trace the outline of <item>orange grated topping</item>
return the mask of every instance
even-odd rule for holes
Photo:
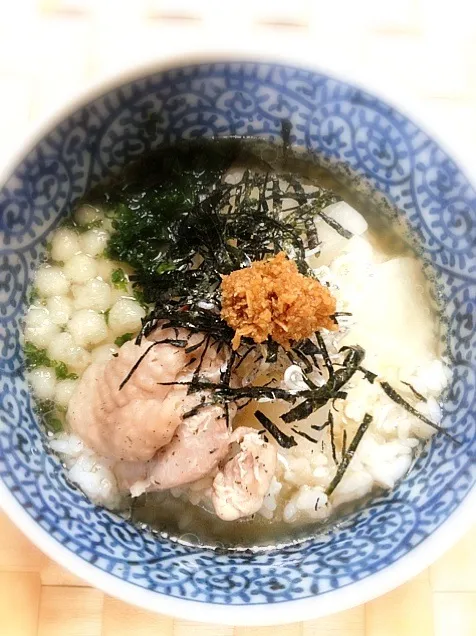
[[[291,341],[297,341],[310,336],[321,327],[334,331],[337,327],[332,317],[336,309],[336,302],[328,289],[316,280],[300,274],[295,263],[287,258],[284,252],[280,252],[277,256],[267,260],[254,262],[250,267],[235,271],[221,279],[222,305],[221,317],[236,331],[233,341],[234,350],[238,348],[242,337],[249,337],[257,343],[264,342],[269,336],[284,347],[289,348]]]

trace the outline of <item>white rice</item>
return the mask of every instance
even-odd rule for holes
[[[50,440],[50,448],[61,457],[66,467],[68,479],[75,484],[95,503],[103,505],[111,509],[120,507],[121,497],[118,491],[116,479],[112,470],[113,463],[96,454],[84,444],[80,438],[72,434],[60,433]]]

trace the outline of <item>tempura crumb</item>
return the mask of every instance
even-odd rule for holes
[[[321,328],[336,330],[336,323],[332,316],[336,313],[336,302],[328,289],[316,280],[299,273],[295,262],[289,260],[282,251],[271,259],[253,262],[250,267],[232,272],[229,276],[223,276],[221,288],[222,296],[222,317],[236,332],[233,341],[233,348],[238,349],[242,337],[249,337],[257,343],[263,342],[270,337],[287,349],[292,341],[297,341],[310,336]]]

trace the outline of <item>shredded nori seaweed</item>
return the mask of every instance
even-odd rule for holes
[[[328,417],[330,433],[331,447],[333,460],[336,465],[337,463],[337,457],[335,444],[334,429],[334,420],[333,415],[331,410],[330,409]]]
[[[347,448],[347,432],[345,428],[343,430],[342,440],[341,457],[341,461],[344,456],[346,452]]]
[[[231,139],[218,142],[206,140],[182,143],[154,154],[145,161],[131,167],[119,181],[93,193],[94,200],[104,203],[116,210],[112,218],[114,230],[108,248],[109,256],[129,263],[136,271],[129,279],[144,292],[144,302],[156,305],[145,321],[145,330],[151,321],[161,320],[164,310],[178,312],[184,306],[193,311],[200,303],[207,302],[219,309],[219,286],[223,275],[284,250],[294,258],[301,273],[313,275],[305,260],[305,250],[319,244],[315,223],[316,214],[324,207],[341,199],[331,191],[320,188],[307,193],[292,175],[270,175],[269,166],[251,154],[241,140]],[[256,171],[245,170],[238,184],[228,183],[222,179],[230,167],[240,159],[256,164]],[[284,200],[295,200],[296,206],[282,212]]]
[[[350,239],[354,235],[350,231],[346,229],[331,217],[330,217],[320,210],[315,213],[321,218],[331,227],[340,234],[343,238]]]
[[[265,414],[258,410],[256,410],[254,414],[256,418],[265,429],[268,433],[269,432],[278,443],[278,444],[284,448],[289,448],[298,445],[293,436],[287,435],[280,430],[273,421],[270,420]]]
[[[287,424],[302,420],[327,404],[346,397],[345,386],[358,370],[372,383],[378,376],[360,366],[366,353],[358,346],[341,349],[345,356],[343,363],[333,363],[320,333],[296,343],[286,353],[289,359],[301,367],[308,389],[296,392],[268,386],[231,387],[231,375],[258,346],[250,340],[242,339],[247,351],[242,354],[234,354],[231,344],[235,332],[220,318],[220,285],[222,276],[284,250],[294,259],[300,272],[308,276],[314,276],[306,261],[306,250],[318,248],[319,240],[315,220],[318,216],[346,239],[353,235],[322,210],[340,199],[335,194],[320,187],[307,193],[296,178],[288,174],[271,174],[269,165],[244,150],[241,140],[231,139],[218,143],[204,140],[184,143],[163,150],[133,166],[113,185],[95,192],[96,199],[113,209],[113,232],[108,248],[110,257],[127,262],[136,270],[130,279],[137,293],[141,293],[143,302],[153,306],[145,318],[137,343],[160,327],[187,330],[190,334],[203,333],[202,342],[189,345],[186,340],[175,342],[189,353],[202,349],[199,363],[188,385],[189,393],[204,390],[211,392],[212,403],[223,403],[229,424],[228,404],[234,402],[239,408],[253,399],[281,399],[295,405],[280,418]],[[227,367],[217,384],[201,378],[200,370],[204,356],[210,345],[227,352]],[[444,429],[429,420],[410,405],[387,383],[380,383],[387,395],[412,414],[454,440]],[[295,445],[294,438],[285,434],[258,409],[257,418],[281,445]],[[223,177],[232,165],[241,161],[255,166],[254,170],[246,169],[238,183],[227,183]],[[269,339],[263,346],[266,361],[272,364],[278,361],[280,346]],[[329,377],[323,386],[317,387],[308,376],[317,370],[322,374],[321,359]],[[333,457],[336,462],[332,412],[324,426],[329,426]],[[290,131],[288,122],[282,121],[283,141],[289,145]],[[120,385],[122,389],[147,352],[137,362]],[[296,203],[284,210],[284,200]],[[191,410],[196,414],[208,401]],[[336,312],[334,319],[348,313]]]
[[[384,381],[380,381],[380,385],[389,398],[408,412],[426,424],[443,434],[450,439],[457,445],[461,445],[463,443],[452,435],[443,427],[435,423],[407,402],[396,390],[392,388],[388,382]]]
[[[338,466],[336,474],[326,490],[326,495],[329,497],[334,491],[342,479],[357,448],[364,434],[368,428],[372,420],[372,416],[365,414],[364,418],[343,457],[339,465]]]
[[[409,382],[403,381],[401,383],[409,387],[412,392],[416,398],[423,402],[427,402],[427,399],[412,386]]]
[[[318,342],[321,354],[323,356],[324,362],[330,378],[334,376],[334,369],[322,335],[318,331],[316,334],[317,342]]]
[[[316,439],[311,436],[305,432],[298,429],[294,427],[292,427],[292,431],[307,440],[313,443],[318,443],[319,440]]]
[[[168,338],[158,341],[153,341],[150,345],[146,350],[138,359],[134,364],[126,376],[122,381],[119,386],[120,391],[130,379],[146,356],[152,349],[158,345],[163,344],[169,344],[178,347],[184,348],[187,344],[187,340],[176,340]]]

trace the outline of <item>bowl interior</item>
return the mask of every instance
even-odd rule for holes
[[[77,556],[127,584],[164,595],[215,604],[254,605],[316,597],[349,586],[392,565],[428,538],[461,504],[474,485],[475,397],[476,193],[457,166],[422,130],[385,103],[359,89],[316,72],[273,64],[232,62],[188,66],[148,75],[113,89],[82,106],[51,128],[16,166],[0,193],[0,479],[39,527]],[[46,452],[24,378],[19,334],[29,282],[44,253],[49,235],[79,197],[128,162],[159,146],[179,139],[206,136],[253,136],[275,141],[280,138],[283,119],[292,123],[291,142],[315,153],[325,165],[335,165],[364,180],[370,188],[396,206],[417,237],[425,258],[437,272],[439,291],[448,327],[448,353],[452,361],[454,377],[445,406],[444,422],[463,443],[458,447],[439,435],[433,438],[409,475],[395,490],[377,499],[325,536],[267,554],[222,555],[171,543],[133,526],[118,516],[91,504],[82,493],[65,481],[58,459]]]

